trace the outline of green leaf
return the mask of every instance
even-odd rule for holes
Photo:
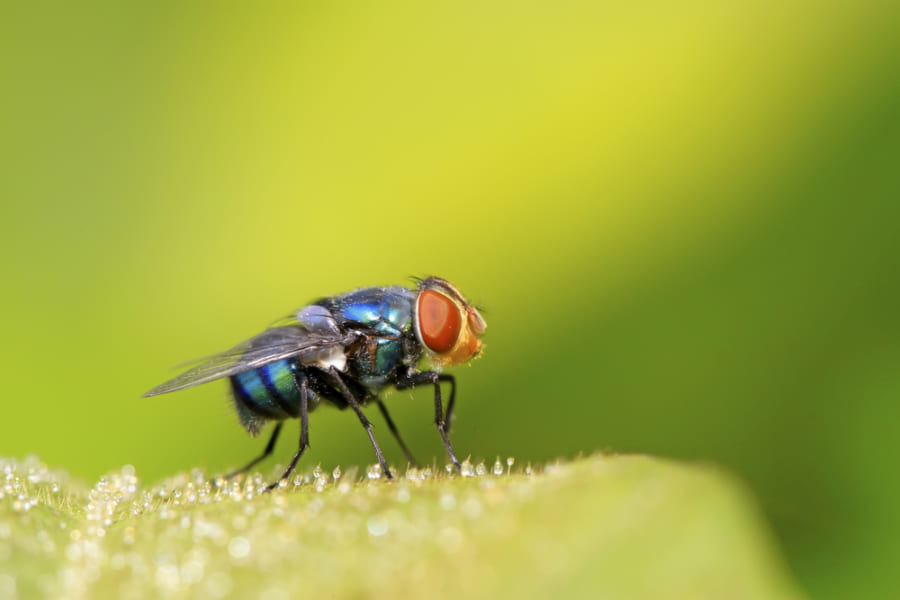
[[[800,598],[761,515],[743,485],[717,468],[645,457],[598,455],[532,469],[498,460],[495,464],[464,465],[462,475],[439,469],[410,470],[395,481],[386,481],[374,467],[360,480],[353,471],[328,473],[318,468],[283,485],[273,493],[262,493],[265,482],[259,473],[242,480],[208,482],[199,469],[152,487],[141,487],[130,465],[102,479],[91,489],[32,460],[0,460],[4,484],[0,496],[0,597],[131,598],[159,597],[322,598],[666,598]]]

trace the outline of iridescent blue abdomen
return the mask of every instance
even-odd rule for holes
[[[281,420],[299,416],[300,391],[295,380],[295,375],[301,382],[306,375],[295,359],[286,359],[267,364],[257,369],[240,373],[231,377],[231,385],[236,408],[242,423],[250,432],[255,432],[267,420]]]

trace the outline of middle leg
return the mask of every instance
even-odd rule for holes
[[[340,391],[342,395],[349,405],[356,413],[361,423],[366,430],[379,462],[388,480],[394,478],[385,460],[382,452],[374,436],[371,422],[367,419],[354,395],[342,378],[340,373],[336,368],[332,366],[327,371],[333,382]]]
[[[377,399],[377,403],[380,410],[386,421],[391,432],[402,449],[411,465],[418,468],[418,463],[402,439],[398,431],[383,402],[379,399]]]

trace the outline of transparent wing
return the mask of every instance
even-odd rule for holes
[[[320,332],[311,332],[298,325],[273,327],[233,348],[207,358],[200,364],[143,394],[143,398],[185,389],[254,369],[269,363],[288,358],[299,357],[303,363],[312,363],[338,348],[352,342],[351,336],[343,336],[339,334],[324,334]]]

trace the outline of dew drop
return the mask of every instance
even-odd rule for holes
[[[251,548],[250,543],[245,537],[238,536],[231,539],[228,544],[228,553],[234,558],[239,559],[247,557],[249,555]]]
[[[387,519],[380,515],[376,515],[368,518],[366,525],[369,534],[375,537],[383,536],[387,533],[389,528]]]
[[[499,476],[503,474],[504,468],[502,463],[498,456],[493,466],[492,472],[495,476]]]
[[[375,464],[369,466],[367,470],[367,479],[373,480],[380,479],[382,475],[382,470],[380,464]]]

